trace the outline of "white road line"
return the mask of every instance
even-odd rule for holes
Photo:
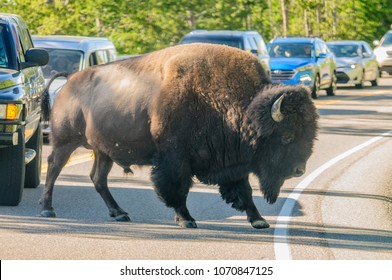
[[[302,181],[298,184],[286,199],[278,216],[277,221],[276,227],[274,231],[274,244],[275,256],[276,260],[291,260],[292,258],[291,250],[289,246],[288,237],[288,227],[294,207],[303,190],[307,188],[314,179],[315,179],[326,170],[335,164],[344,159],[348,157],[358,151],[392,134],[392,130],[391,130],[367,141],[341,154],[327,162],[315,170],[310,174]]]

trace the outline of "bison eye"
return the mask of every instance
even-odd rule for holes
[[[283,145],[286,145],[294,141],[294,135],[283,135],[281,140]]]

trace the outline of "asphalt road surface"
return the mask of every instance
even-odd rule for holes
[[[261,213],[271,225],[270,229],[256,230],[251,227],[244,214],[234,210],[221,199],[216,187],[196,183],[188,197],[188,205],[191,213],[197,221],[199,229],[180,229],[173,220],[174,213],[159,200],[153,190],[148,167],[134,168],[135,175],[124,176],[121,169],[115,166],[109,176],[109,185],[112,193],[121,207],[129,213],[133,223],[119,223],[109,217],[106,206],[95,190],[88,176],[92,165],[91,155],[87,150],[78,149],[58,179],[54,191],[54,202],[57,218],[46,218],[38,217],[40,210],[38,201],[43,189],[43,184],[36,189],[25,189],[21,204],[16,207],[0,207],[0,259],[112,259],[197,260],[286,259],[337,260],[356,259],[392,259],[392,78],[387,77],[380,80],[380,86],[361,89],[340,86],[335,97],[327,97],[323,91],[315,102],[320,114],[320,130],[318,140],[304,176],[286,181],[282,189],[280,197],[274,205],[267,204],[262,197],[256,181],[252,178],[255,202]],[[52,148],[47,143],[44,148],[44,163]],[[42,182],[45,182],[45,171],[42,175]]]

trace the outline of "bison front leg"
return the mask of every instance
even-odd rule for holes
[[[70,156],[77,146],[74,142],[62,145],[57,145],[53,144],[53,149],[48,159],[48,169],[46,178],[45,187],[41,198],[40,203],[42,207],[41,211],[40,216],[45,217],[56,217],[52,203],[53,191],[55,182],[61,171],[67,162]]]
[[[94,150],[94,155],[95,157],[93,167],[90,174],[91,179],[94,184],[96,190],[101,196],[108,208],[110,216],[115,218],[118,221],[131,221],[128,215],[125,211],[121,209],[111,194],[108,188],[107,179],[109,173],[113,165],[112,159],[108,156],[97,150]]]
[[[154,164],[151,174],[151,178],[154,183],[156,193],[161,200],[169,207],[174,208],[176,214],[175,217],[175,221],[183,228],[198,228],[194,218],[190,214],[186,204],[187,196],[192,183],[190,169],[186,163],[182,162],[172,155],[168,156],[161,156],[155,157]]]
[[[251,224],[255,228],[261,229],[262,228],[267,228],[270,226],[262,216],[259,213],[253,201],[252,196],[252,190],[247,177],[245,178],[234,182],[220,184],[220,192],[224,200],[228,203],[232,203],[233,208],[242,212],[245,211],[247,215],[247,219]]]

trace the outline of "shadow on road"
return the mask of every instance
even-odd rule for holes
[[[102,200],[92,186],[81,186],[59,185],[55,187],[54,206],[59,217],[53,219],[34,216],[39,212],[38,199],[43,188],[34,190],[26,189],[24,198],[18,207],[0,207],[0,229],[21,233],[53,235],[75,235],[81,238],[104,240],[119,240],[142,239],[190,241],[202,241],[242,243],[250,242],[255,245],[270,244],[274,242],[274,221],[284,202],[283,198],[279,199],[275,205],[268,205],[261,196],[255,196],[255,202],[261,212],[271,224],[271,229],[257,230],[252,228],[246,220],[245,215],[231,208],[221,199],[219,194],[208,190],[200,191],[196,190],[190,193],[188,207],[199,224],[199,229],[180,229],[173,220],[173,211],[167,208],[159,201],[148,180],[137,180],[141,188],[111,187],[113,195],[124,209],[130,213],[133,223],[122,223],[113,221],[108,217],[107,210]],[[291,244],[299,244],[322,247],[343,248],[359,250],[375,250],[383,252],[392,252],[392,231],[361,227],[361,228],[302,222],[293,222],[289,224],[290,235],[289,239]],[[391,199],[383,196],[338,192],[328,192],[313,190],[305,190],[303,194],[358,197],[360,199],[378,199],[391,203]],[[303,216],[301,205],[297,203],[294,212],[295,216]],[[117,178],[113,178],[112,182],[121,180]],[[87,181],[87,179],[78,178],[78,180]],[[282,193],[291,191],[282,189]]]

